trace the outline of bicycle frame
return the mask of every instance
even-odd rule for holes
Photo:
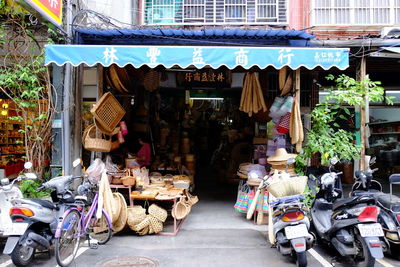
[[[96,192],[96,194],[88,212],[85,215],[85,211],[83,207],[80,211],[77,207],[68,208],[70,209],[66,210],[60,222],[58,223],[57,228],[55,235],[55,238],[59,238],[61,235],[63,218],[64,218],[73,210],[77,210],[80,214],[80,220],[81,230],[79,235],[81,236],[85,234],[86,233],[89,226],[90,220],[97,210],[98,200],[98,195]],[[103,209],[105,215],[108,222],[109,222],[111,226],[112,224],[111,220],[107,212]]]

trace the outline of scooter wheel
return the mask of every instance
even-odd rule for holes
[[[307,258],[306,251],[302,251],[304,252],[298,252],[297,255],[297,266],[300,267],[306,267],[307,265]]]
[[[19,267],[23,266],[27,266],[30,265],[31,261],[33,260],[35,249],[31,247],[18,244],[17,244],[13,251],[12,250],[11,257],[13,264]]]
[[[361,267],[373,267],[375,264],[375,259],[371,254],[370,252],[367,244],[361,236],[357,234],[356,237],[356,244],[358,248],[359,253],[358,254],[356,257],[356,266]]]

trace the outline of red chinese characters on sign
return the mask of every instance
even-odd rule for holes
[[[183,72],[179,73],[177,81],[179,86],[200,87],[230,87],[230,75],[229,71],[223,70],[208,70],[197,70],[193,72]]]
[[[62,22],[62,0],[25,0],[26,3],[38,12],[46,19],[58,26],[61,26]]]

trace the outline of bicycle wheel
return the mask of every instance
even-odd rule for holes
[[[81,225],[80,220],[81,214],[77,210],[73,209],[64,217],[61,223],[62,227],[60,237],[56,238],[55,245],[55,252],[57,263],[62,267],[68,266],[74,259],[78,250],[80,241]]]
[[[100,245],[106,244],[110,239],[112,235],[112,228],[111,224],[107,219],[104,209],[103,208],[101,218],[96,218],[96,214],[93,214],[93,215],[90,222],[88,231],[89,235],[92,239],[96,239]]]

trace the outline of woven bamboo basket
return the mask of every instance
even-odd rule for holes
[[[112,143],[111,141],[111,137],[105,135],[98,132],[96,127],[93,123],[85,129],[82,140],[83,140],[83,144],[85,149],[90,151],[105,152],[110,152]]]
[[[143,84],[145,89],[151,92],[152,92],[158,89],[160,85],[160,76],[158,72],[154,70],[150,70],[149,72],[145,74]]]
[[[140,206],[138,205],[128,208],[127,209],[127,223],[129,227],[133,230],[134,230],[135,226],[140,223],[144,220],[146,219],[146,210]]]
[[[136,232],[140,235],[147,235],[150,231],[150,225],[149,225],[145,227],[141,230],[140,230]]]
[[[142,230],[150,225],[150,220],[147,215],[141,222],[137,224],[130,228],[133,230],[137,232],[141,231]]]
[[[151,204],[148,210],[149,214],[158,219],[160,221],[164,223],[167,217],[167,211],[164,209],[155,204]]]
[[[176,219],[180,220],[184,218],[189,214],[191,210],[191,206],[183,199],[185,198],[182,198],[173,206],[172,211],[172,216]]]
[[[278,197],[283,197],[293,195],[302,194],[304,191],[307,184],[307,176],[298,176],[296,177],[287,178],[281,179],[282,180],[277,179],[267,187],[267,189],[273,196]]]
[[[158,233],[162,231],[163,229],[163,223],[155,217],[151,215],[147,215],[150,221],[149,229],[150,227],[149,234],[150,232],[154,233]]]
[[[132,176],[131,170],[128,170],[128,175],[121,178],[122,182],[123,185],[126,186],[134,186],[136,182],[136,177]]]
[[[109,92],[103,95],[93,108],[92,107],[91,112],[94,116],[97,121],[102,127],[105,131],[110,132],[114,130],[125,114],[125,110],[123,109],[121,105],[115,97]]]
[[[113,177],[111,181],[112,184],[118,185],[122,184],[122,179],[119,177]]]

